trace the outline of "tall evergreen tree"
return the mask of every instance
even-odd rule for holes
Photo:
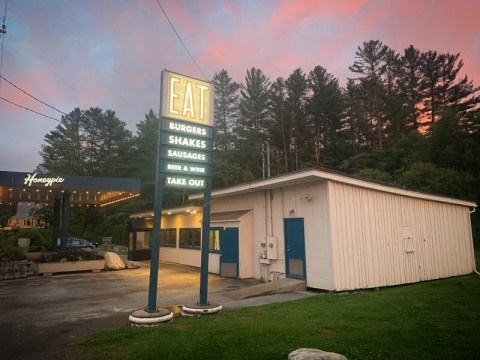
[[[387,69],[387,58],[390,48],[378,40],[372,40],[368,42],[364,42],[362,47],[359,46],[356,52],[355,61],[353,65],[348,68],[353,72],[360,75],[359,81],[364,95],[365,107],[368,124],[372,130],[376,144],[381,148],[383,144],[385,136],[385,115],[384,110],[385,106],[384,99],[384,95],[387,91],[383,78]]]
[[[420,89],[421,73],[421,55],[420,51],[411,45],[403,51],[405,52],[400,59],[400,67],[398,76],[399,90],[400,95],[404,102],[407,114],[406,128],[408,129],[417,131],[419,127],[419,120],[420,112],[419,105],[422,100],[422,94]]]
[[[443,111],[447,108],[454,110],[461,119],[466,119],[469,113],[476,110],[480,101],[478,94],[480,88],[474,86],[472,81],[469,81],[466,75],[460,81],[457,78],[463,66],[463,60],[459,60],[460,54],[438,53],[435,51],[428,51],[422,54],[421,59],[422,76],[421,87],[424,96],[423,103],[423,114],[429,118],[429,129],[433,123],[439,119]]]
[[[133,140],[134,148],[133,152],[134,162],[134,172],[137,178],[141,179],[142,183],[141,199],[146,202],[145,209],[153,208],[154,195],[155,189],[157,156],[159,123],[159,118],[151,108],[143,120],[135,126],[138,126]]]
[[[243,179],[241,166],[238,162],[238,153],[235,142],[235,127],[237,123],[239,115],[239,96],[240,84],[233,81],[226,70],[222,70],[214,75],[213,82],[215,89],[215,102],[214,100],[215,111],[214,144],[212,170],[213,174],[212,179],[212,184],[215,188],[228,186],[236,183]]]
[[[45,135],[45,143],[41,145],[41,149],[40,154],[42,158],[42,162],[38,165],[37,170],[43,172],[52,172],[61,174],[78,175],[86,175],[87,170],[84,157],[84,150],[82,140],[82,112],[79,108],[75,108],[70,114],[62,116],[61,121],[53,131]]]
[[[233,148],[233,138],[232,129],[238,117],[238,106],[240,85],[232,80],[227,71],[224,69],[214,75],[213,80],[215,94],[214,105],[215,122],[214,131],[214,149],[220,149],[226,152]]]
[[[421,54],[421,70],[422,72],[421,87],[423,98],[423,106],[422,113],[429,119],[430,127],[440,115],[441,102],[440,99],[440,84],[442,60],[441,55],[434,51],[428,51]]]
[[[301,69],[297,67],[285,82],[287,99],[286,100],[287,140],[287,144],[286,148],[288,153],[289,164],[288,169],[293,171],[299,169],[307,164],[311,166],[309,155],[313,146],[313,138],[311,128],[307,118],[306,111],[307,80],[305,75]]]
[[[261,156],[260,154],[262,143],[267,140],[267,135],[266,130],[268,126],[270,93],[270,79],[259,69],[253,68],[248,70],[245,79],[245,85],[242,84],[240,100],[239,105],[240,115],[234,130],[236,135],[236,148],[240,153],[241,164],[255,177],[259,177],[261,173]]]
[[[309,74],[308,79],[309,96],[307,100],[307,111],[313,122],[314,126],[314,135],[315,142],[314,146],[315,162],[316,166],[325,165],[332,166],[338,163],[338,151],[341,146],[340,144],[342,125],[343,103],[342,92],[337,79],[332,75],[328,73],[326,69],[320,66],[316,66]]]
[[[271,85],[270,98],[270,105],[271,107],[268,133],[271,153],[274,155],[274,161],[271,163],[274,165],[277,174],[287,172],[289,167],[288,165],[289,143],[289,133],[287,130],[288,126],[286,110],[286,104],[287,92],[285,82],[282,77],[278,77]]]
[[[39,166],[39,170],[74,175],[114,176],[121,177],[127,175],[128,171],[122,171],[121,167],[114,166],[123,163],[129,157],[128,150],[132,136],[130,131],[126,129],[126,124],[118,119],[113,111],[109,110],[104,112],[99,108],[91,108],[85,112],[76,107],[70,114],[63,117],[56,129],[45,135],[45,142],[42,146],[41,154],[43,161]]]
[[[106,110],[103,115],[103,123],[100,129],[100,136],[102,139],[102,145],[99,152],[103,162],[101,172],[104,176],[127,177],[131,177],[133,164],[132,158],[133,138],[131,131],[126,128],[126,123],[120,120],[112,110]]]

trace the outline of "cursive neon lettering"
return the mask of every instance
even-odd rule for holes
[[[44,184],[45,187],[51,186],[55,183],[63,183],[65,179],[59,176],[55,177],[48,177],[50,178],[45,177],[41,178],[37,178],[37,173],[33,173],[35,174],[28,174],[26,178],[24,180],[24,185],[31,186],[33,185],[31,184]]]

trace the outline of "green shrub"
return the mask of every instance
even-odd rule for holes
[[[123,245],[127,245],[128,241],[128,228],[127,224],[121,224],[113,226],[112,235],[112,241],[114,244]]]
[[[80,249],[69,249],[65,250],[59,250],[56,252],[52,252],[44,253],[39,262],[58,262],[75,261],[92,260],[96,260],[101,258],[96,251]]]
[[[22,249],[17,247],[12,247],[2,251],[1,258],[1,260],[6,261],[17,261],[23,260],[27,259]]]
[[[45,229],[35,228],[33,229],[19,229],[16,235],[17,238],[30,238],[30,246],[35,247],[40,247],[47,248],[51,246],[52,234],[52,229]]]

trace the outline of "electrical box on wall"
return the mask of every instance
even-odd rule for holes
[[[266,240],[267,259],[275,260],[278,259],[278,242],[276,237],[274,236],[268,236]]]

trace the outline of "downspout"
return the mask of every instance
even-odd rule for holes
[[[476,267],[475,254],[475,250],[473,253],[473,259],[475,268],[474,272],[478,275],[480,275],[480,273],[477,269]],[[469,211],[469,213],[470,215],[476,212],[476,207],[473,207],[473,210]]]
[[[263,243],[264,247],[261,256],[263,259],[267,259],[267,238],[273,235],[273,223],[272,198],[273,194],[271,189],[269,189],[264,191],[265,218],[265,240]],[[262,145],[262,153],[263,175],[263,179],[271,177],[270,166],[270,157],[269,142],[265,141]],[[269,266],[270,265],[266,264],[266,275],[265,279],[267,283],[271,280],[269,278],[270,276]]]

